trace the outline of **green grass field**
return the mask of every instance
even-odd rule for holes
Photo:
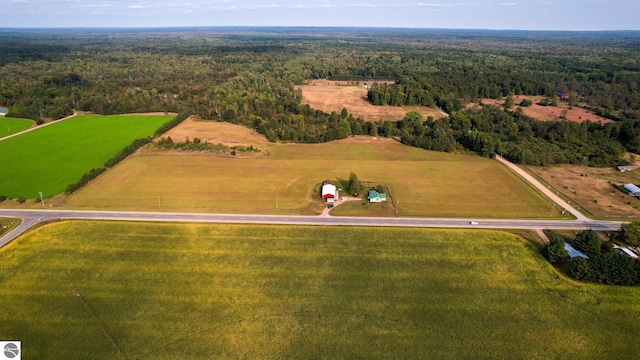
[[[313,358],[552,359],[636,359],[640,351],[640,288],[578,284],[559,275],[535,250],[533,245],[514,235],[497,231],[226,225],[194,225],[90,222],[65,222],[46,225],[20,238],[0,253],[0,338],[21,340],[25,358],[79,359],[92,358],[280,358],[303,359]]]
[[[31,127],[34,122],[30,120],[14,118],[0,117],[0,138],[2,138],[25,130]]]
[[[271,156],[252,158],[241,158],[197,155],[177,156],[163,155],[131,157],[67,199],[64,205],[75,208],[89,208],[232,213],[312,214],[327,205],[319,203],[319,186],[324,179],[347,179],[353,170],[362,181],[388,185],[394,200],[400,200],[400,216],[429,216],[442,217],[469,216],[493,218],[547,218],[558,215],[552,205],[496,161],[476,156],[433,152],[406,146],[391,140],[351,139],[321,144],[287,144],[270,147]],[[357,214],[368,215],[373,212],[365,210]],[[392,215],[391,211],[386,211],[383,215]]]
[[[168,116],[92,116],[79,116],[0,142],[0,195],[16,198],[22,197],[33,199],[40,197],[38,192],[43,192],[46,197],[56,195],[64,191],[66,186],[77,181],[90,169],[103,166],[104,162],[128,145],[135,139],[151,135],[162,124],[172,118]]]

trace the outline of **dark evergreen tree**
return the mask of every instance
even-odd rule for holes
[[[564,246],[565,244],[564,240],[557,236],[553,236],[548,244],[546,244],[543,250],[543,255],[547,258],[550,263],[557,263],[566,261],[570,258]]]
[[[602,242],[598,234],[592,229],[588,229],[581,232],[577,234],[573,244],[574,247],[590,256],[596,255],[600,253]]]

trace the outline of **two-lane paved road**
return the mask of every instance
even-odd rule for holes
[[[441,228],[480,228],[503,229],[590,229],[605,231],[614,231],[619,229],[622,223],[618,222],[587,220],[520,220],[421,218],[341,217],[300,216],[232,214],[176,213],[148,212],[90,211],[64,210],[0,210],[0,217],[22,218],[24,222],[13,231],[0,238],[0,248],[9,242],[33,225],[44,221],[64,219],[102,220],[123,221],[181,222],[202,223],[235,223],[258,224],[311,225],[344,226],[422,227]],[[472,226],[471,221],[479,222]]]

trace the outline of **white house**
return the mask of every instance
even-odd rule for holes
[[[335,199],[337,190],[336,186],[332,184],[327,180],[324,183],[321,190],[321,195],[322,199],[328,201],[326,202],[331,203],[335,202]]]

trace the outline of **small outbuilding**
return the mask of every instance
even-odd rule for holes
[[[575,258],[580,257],[585,259],[589,259],[589,257],[585,254],[574,248],[569,244],[565,242],[565,243],[564,247],[572,261]]]
[[[377,192],[376,190],[370,190],[368,196],[368,200],[373,203],[378,203],[386,201],[386,194]]]
[[[335,199],[337,190],[336,186],[332,184],[329,180],[325,180],[321,190],[321,195],[322,199],[327,201],[327,202],[331,203],[335,202]]]
[[[633,171],[633,167],[631,166],[617,166],[617,170],[621,172]]]
[[[624,247],[616,246],[615,249],[615,251],[623,255],[630,257],[634,259],[638,259],[638,256],[628,248]]]
[[[629,184],[624,185],[624,190],[627,191],[628,194],[634,196],[640,196],[640,187],[639,187],[634,184],[629,183]]]
[[[7,115],[8,114],[8,110],[4,109],[0,109],[0,117],[3,117]]]

